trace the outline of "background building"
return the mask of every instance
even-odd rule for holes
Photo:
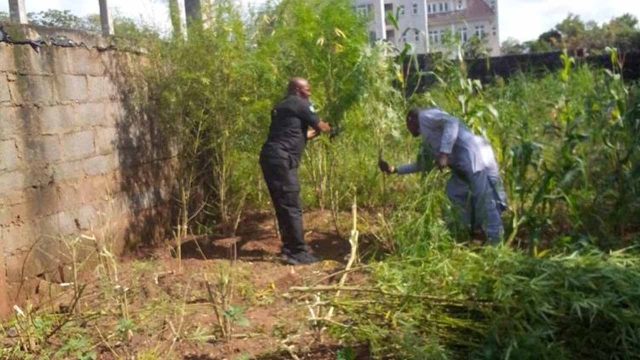
[[[492,56],[500,55],[499,29],[497,0],[354,0],[355,8],[358,13],[371,19],[369,29],[369,36],[372,41],[383,39],[395,44],[399,48],[403,48],[406,43],[412,44],[415,53],[422,54],[441,50],[447,34],[458,37],[463,42],[470,41],[472,37],[476,36],[485,42]],[[386,19],[388,12],[398,17],[398,29]]]

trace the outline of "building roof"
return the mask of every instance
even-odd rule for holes
[[[462,10],[457,10],[445,13],[441,13],[429,14],[429,22],[433,21],[435,23],[449,23],[453,21],[461,21],[463,20],[468,22],[482,20],[494,19],[497,15],[495,10],[484,0],[467,0],[467,7]]]

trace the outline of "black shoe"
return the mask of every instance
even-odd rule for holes
[[[282,260],[286,263],[290,265],[302,265],[315,263],[321,261],[311,254],[305,251],[295,253],[291,253],[287,251],[283,251],[281,255]]]

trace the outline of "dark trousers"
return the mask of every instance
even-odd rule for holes
[[[306,250],[306,246],[304,241],[303,226],[302,209],[300,197],[300,188],[297,171],[297,167],[293,167],[289,160],[278,158],[272,158],[261,156],[260,163],[264,177],[266,183],[274,206],[283,243],[283,252],[295,253]]]
[[[473,230],[480,227],[486,234],[490,244],[496,245],[500,243],[504,232],[503,226],[500,214],[504,209],[504,205],[493,182],[495,182],[500,179],[493,179],[488,175],[486,170],[479,171],[474,173],[454,170],[447,184],[447,194],[453,204],[458,207],[464,224],[468,226]],[[506,194],[503,199],[506,203]]]

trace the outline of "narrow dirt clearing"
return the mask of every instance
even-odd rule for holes
[[[76,303],[74,289],[68,287],[54,297],[43,292],[38,311],[33,313],[47,329],[34,348],[35,353],[61,356],[94,355],[101,359],[138,358],[212,359],[335,359],[341,347],[311,320],[312,312],[327,310],[312,305],[313,295],[288,294],[290,287],[335,283],[339,278],[330,275],[343,269],[349,249],[348,241],[340,239],[332,229],[328,214],[316,212],[306,215],[307,242],[323,261],[315,264],[295,267],[283,264],[278,257],[280,242],[275,233],[273,220],[269,214],[254,215],[242,223],[237,237],[220,239],[198,238],[182,242],[180,262],[175,256],[176,251],[168,245],[139,251],[113,263],[109,271],[99,270],[83,283],[81,295]],[[19,344],[21,331],[6,340],[4,346]]]

